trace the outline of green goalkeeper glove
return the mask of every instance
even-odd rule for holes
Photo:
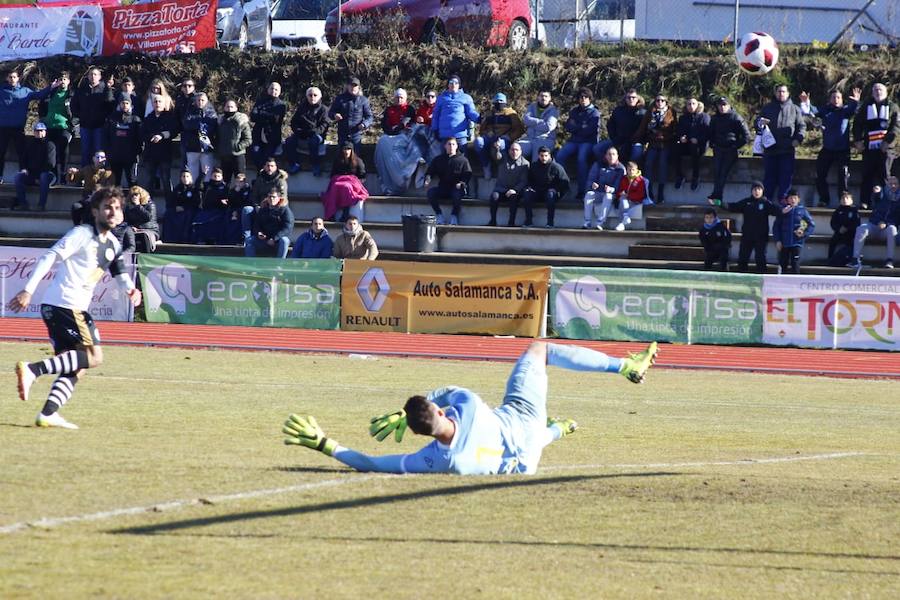
[[[393,432],[397,443],[401,442],[407,428],[407,419],[405,411],[401,410],[391,413],[372,418],[370,422],[369,432],[371,436],[376,438],[380,442],[387,438]]]
[[[322,452],[328,456],[332,456],[337,445],[336,441],[327,438],[313,416],[303,417],[292,413],[284,424],[282,432],[287,435],[283,442],[288,445],[301,445]]]

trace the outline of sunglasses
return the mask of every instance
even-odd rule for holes
[[[436,95],[432,94],[429,94],[425,96],[428,98],[436,98]]]

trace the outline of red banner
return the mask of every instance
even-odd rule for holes
[[[190,53],[214,46],[216,38],[215,19],[217,0],[164,0],[159,2],[103,8],[104,29],[103,55],[107,56],[130,52],[150,54]]]

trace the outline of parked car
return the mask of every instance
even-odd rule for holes
[[[270,51],[272,43],[272,22],[270,16],[270,5],[269,0],[219,0],[216,17],[216,29],[217,43],[221,45],[234,45],[243,50],[250,46],[260,47]]]
[[[526,50],[530,43],[530,33],[533,20],[529,0],[349,0],[341,5],[341,37],[351,36],[369,37],[378,34],[376,22],[379,17],[398,14],[405,25],[405,36],[414,41],[429,43],[442,36],[464,40],[471,43],[490,47],[505,46],[515,50]],[[328,15],[325,28],[327,41],[332,46],[336,44],[338,11],[336,7]]]
[[[272,12],[272,44],[277,47],[314,47],[320,50],[330,49],[325,37],[325,24],[328,13],[337,6],[339,0],[275,0]]]

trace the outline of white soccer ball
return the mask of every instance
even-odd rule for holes
[[[774,38],[765,32],[749,32],[737,40],[735,52],[736,60],[742,71],[748,74],[757,76],[767,74],[776,66],[779,56],[778,46]]]

